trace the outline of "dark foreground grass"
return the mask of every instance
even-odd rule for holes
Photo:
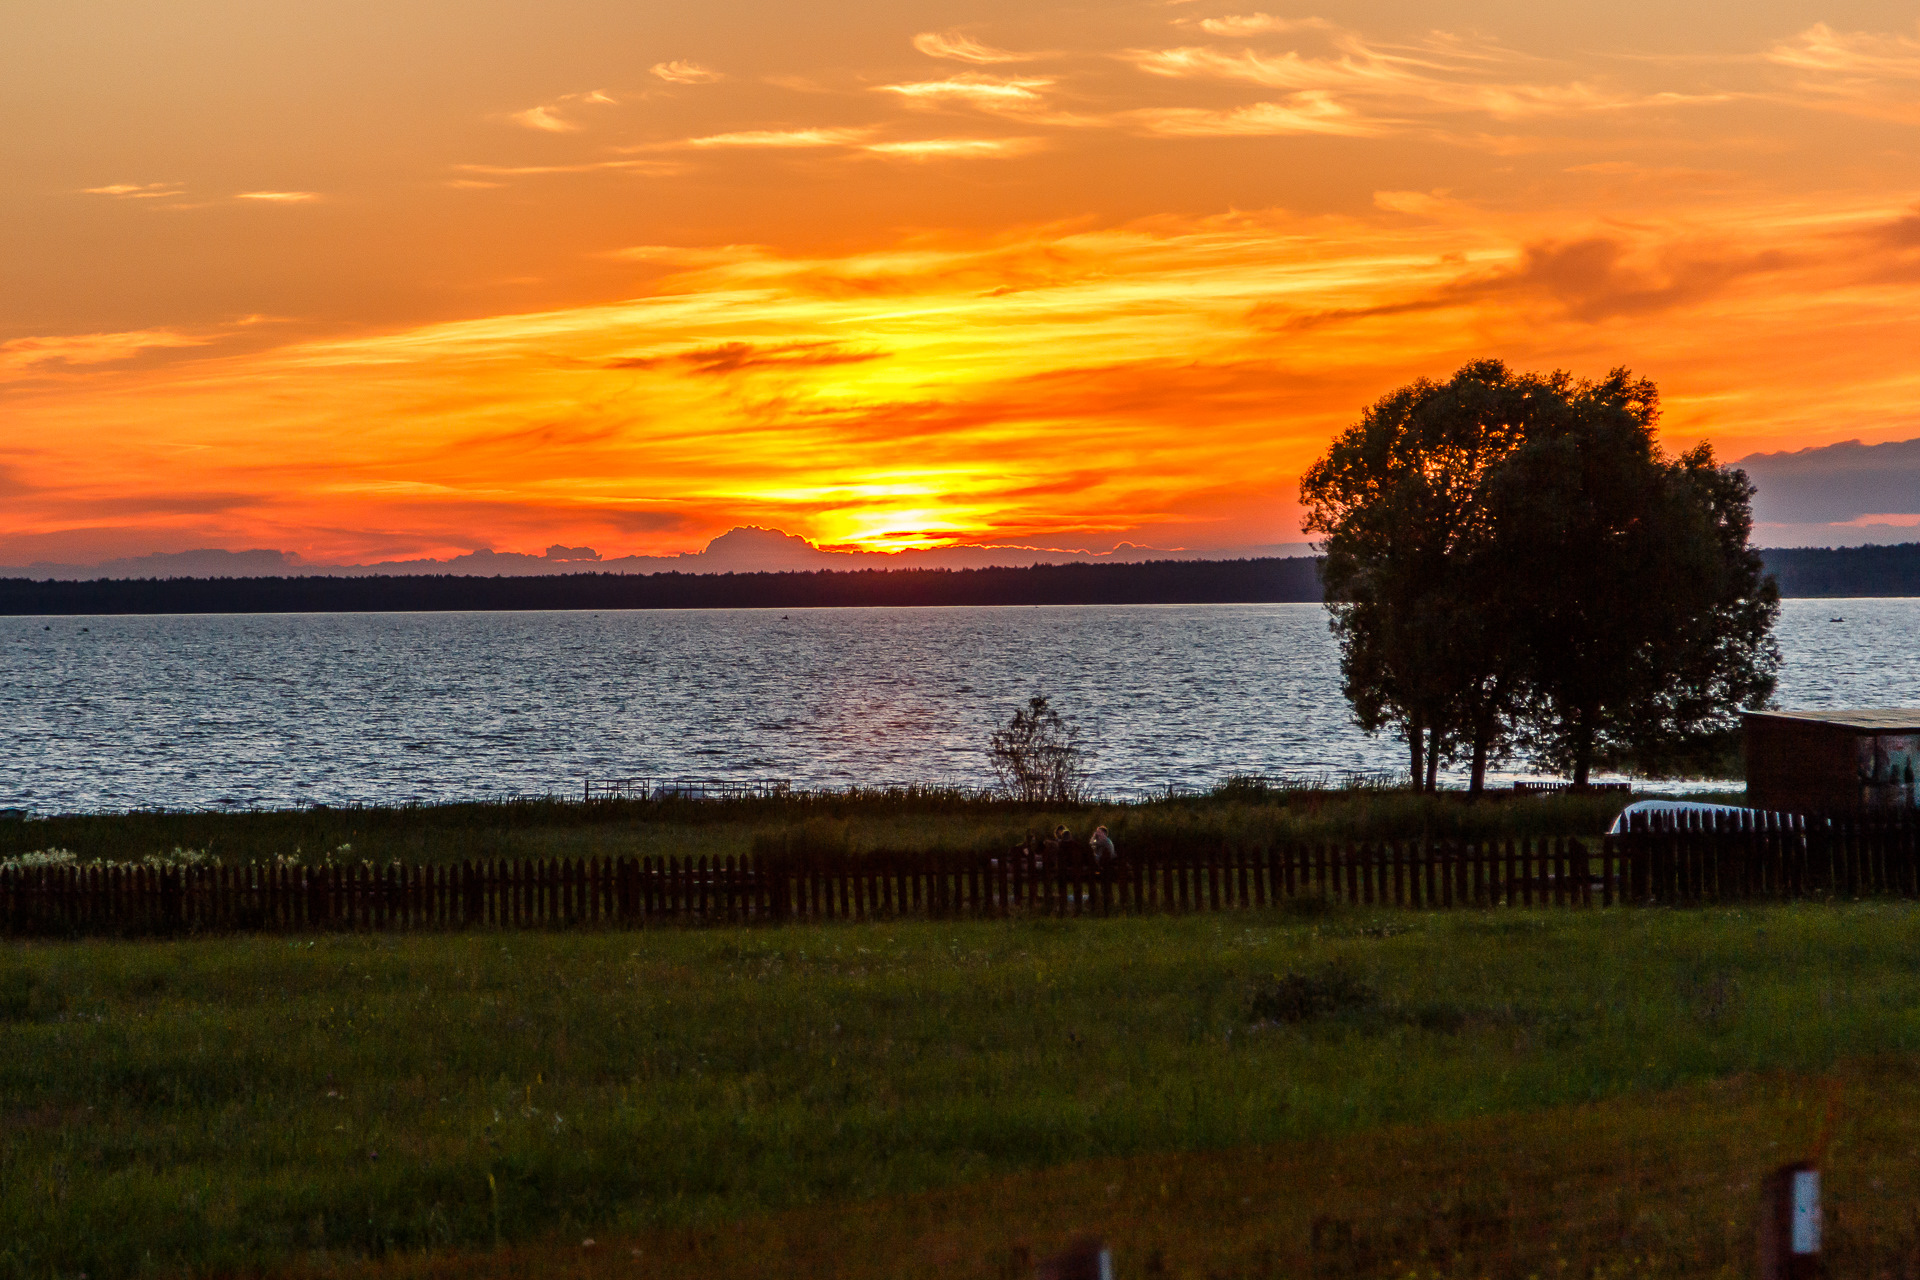
[[[165,812],[59,816],[28,822],[0,822],[0,859],[48,849],[68,850],[81,860],[130,863],[192,851],[219,861],[274,860],[439,864],[471,859],[745,855],[761,844],[800,841],[845,850],[1002,850],[1062,822],[1083,836],[1106,823],[1123,849],[1139,842],[1206,845],[1304,839],[1598,835],[1629,800],[1624,796],[1492,797],[1471,806],[1459,794],[1436,797],[1379,789],[1229,788],[1210,796],[1060,808],[1019,805],[964,792],[917,788],[731,801],[527,801],[392,808],[325,809],[240,813]]]
[[[1819,1072],[1846,1058],[1920,1052],[1919,920],[1908,906],[1863,904],[1697,912],[1243,915],[1074,922],[1032,921],[593,934],[349,937],[10,946],[0,974],[0,1275],[93,1277],[235,1269],[722,1224],[756,1215],[911,1194],[1087,1161],[1298,1142],[1328,1154],[1380,1126],[1442,1124],[1619,1097],[1760,1070]],[[1303,983],[1311,999],[1262,1004]]]
[[[714,1276],[831,1277],[844,1280],[935,1274],[952,1280],[1026,1280],[1031,1263],[1090,1233],[1107,1242],[1120,1280],[1278,1280],[1282,1277],[1728,1278],[1752,1275],[1760,1181],[1766,1172],[1821,1147],[1826,1275],[1900,1280],[1920,1273],[1920,1220],[1911,1186],[1920,1158],[1920,1071],[1910,1058],[1848,1062],[1819,1077],[1777,1073],[1470,1120],[1382,1127],[1322,1140],[1085,1161],[944,1190],[762,1214],[724,1225],[622,1231],[487,1250],[398,1253],[367,1262],[312,1255],[295,1264],[294,1275],[349,1280],[627,1280],[693,1280]]]

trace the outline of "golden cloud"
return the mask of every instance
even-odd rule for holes
[[[872,131],[867,129],[827,128],[804,128],[785,130],[752,130],[732,132],[688,139],[684,145],[700,148],[751,148],[798,149],[853,146],[858,144]]]
[[[713,83],[725,78],[718,72],[691,61],[676,60],[654,64],[649,72],[659,79],[672,84],[693,85]]]
[[[180,196],[185,188],[173,183],[129,184],[122,183],[83,189],[84,194],[100,195],[123,199],[149,199]]]
[[[589,173],[603,171],[626,172],[644,175],[660,175],[678,172],[680,167],[667,160],[639,158],[625,158],[568,164],[538,165],[489,165],[468,163],[451,166],[458,172],[477,174],[483,177],[510,177]],[[496,187],[502,184],[481,181],[455,180],[450,185],[481,188]]]
[[[864,149],[869,154],[910,159],[971,158],[1012,158],[1030,154],[1044,147],[1044,140],[1032,137],[1007,137],[1003,138],[940,138],[909,140],[868,144]]]
[[[541,105],[510,114],[509,118],[524,127],[547,132],[567,132],[576,131],[582,126],[560,116],[552,107]]]
[[[1210,34],[1227,37],[1245,37],[1264,34],[1280,34],[1308,30],[1325,31],[1334,29],[1331,24],[1320,18],[1291,19],[1275,17],[1262,12],[1243,15],[1231,15],[1200,20],[1196,25]]]
[[[557,133],[577,132],[585,126],[564,113],[580,106],[616,105],[618,100],[600,89],[565,95],[552,101],[509,114],[507,118],[523,127],[539,131]]]
[[[1326,92],[1311,91],[1294,94],[1286,102],[1264,102],[1223,110],[1192,108],[1149,108],[1126,113],[1126,117],[1145,133],[1174,137],[1229,136],[1269,136],[1293,134],[1321,134],[1345,136],[1370,136],[1385,131],[1386,122],[1366,120]]]
[[[981,64],[1016,62],[1030,60],[1032,55],[1011,52],[985,45],[960,31],[919,33],[912,38],[913,47],[927,56]]]
[[[895,94],[911,102],[920,103],[957,101],[988,108],[1035,103],[1041,99],[1038,91],[1056,83],[1050,78],[1007,79],[976,74],[967,74],[942,80],[881,85],[877,91]]]

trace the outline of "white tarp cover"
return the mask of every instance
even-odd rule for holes
[[[1751,814],[1753,810],[1739,806],[1696,802],[1649,800],[1632,803],[1622,810],[1608,830],[1607,834],[1616,834],[1626,831],[1633,817],[1639,815],[1690,813],[1713,814]]]

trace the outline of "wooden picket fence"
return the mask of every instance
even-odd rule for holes
[[[1600,840],[1406,841],[1141,849],[1109,865],[1042,859],[1022,849],[1000,856],[883,852],[833,857],[634,858],[474,862],[426,867],[257,864],[189,867],[40,867],[0,871],[0,934],[17,937],[343,931],[641,927],[659,925],[1216,911],[1312,900],[1409,909],[1581,907],[1920,895],[1920,824],[1761,816],[1647,823]]]

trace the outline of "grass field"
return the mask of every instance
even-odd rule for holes
[[[1920,1272],[1920,1225],[1911,1191],[1920,1143],[1920,1073],[1910,1059],[1875,1058],[1814,1076],[1774,1073],[1579,1104],[1449,1122],[1388,1126],[1344,1134],[1337,1143],[1308,1138],[1249,1147],[1084,1161],[943,1190],[757,1215],[731,1224],[615,1232],[484,1250],[394,1253],[378,1260],[302,1259],[293,1274],[372,1280],[622,1280],[754,1275],[872,1280],[907,1275],[1003,1280],[1030,1275],[1028,1264],[1090,1233],[1110,1246],[1117,1277],[1266,1280],[1288,1277],[1742,1277],[1752,1274],[1761,1175],[1831,1136],[1822,1159],[1826,1275],[1901,1280]]]
[[[1665,1090],[1759,1072],[1818,1074],[1864,1058],[1898,1065],[1920,1049],[1919,921],[1910,907],[1872,903],[1754,910],[1411,914],[1353,912],[731,930],[10,945],[0,966],[0,1275],[106,1277],[465,1255],[519,1242],[746,1240],[794,1222],[877,1222],[871,1242],[921,1237],[955,1204],[954,1248],[974,1267],[1012,1267],[1013,1231],[1051,1231],[1055,1219],[996,1210],[993,1188],[1116,1186],[1114,1211],[1148,1231],[1193,1217],[1170,1188],[1162,1209],[1151,1176],[1104,1180],[1098,1169],[1212,1168],[1234,1186],[1262,1148],[1299,1151],[1279,1187],[1311,1159],[1333,1167],[1392,1141],[1440,1143],[1406,1166],[1411,1182],[1445,1172],[1450,1124],[1488,1143],[1529,1132],[1528,1114],[1602,1102],[1598,1116]],[[1712,1150],[1735,1108],[1673,1104],[1689,1129],[1670,1136]],[[1151,1275],[1152,1243],[1135,1236],[1121,1273]],[[1367,1215],[1348,1213],[1340,1230],[1370,1239]],[[1281,1241],[1246,1248],[1299,1247],[1294,1213]],[[1064,1190],[1056,1217],[1089,1216]],[[1727,1185],[1761,1172],[1744,1158]]]
[[[1470,806],[1458,795],[1435,797],[1372,789],[1229,789],[1210,796],[1062,809],[1036,808],[940,790],[807,794],[785,799],[730,801],[533,801],[377,809],[319,809],[250,813],[141,813],[60,816],[29,822],[0,823],[0,861],[29,852],[61,848],[84,861],[135,862],[188,850],[226,863],[276,859],[427,864],[473,859],[747,854],[759,843],[795,840],[851,850],[1002,850],[1062,822],[1083,835],[1104,822],[1122,847],[1143,838],[1164,844],[1274,841],[1293,838],[1366,839],[1441,836],[1590,836],[1600,833],[1628,799],[1622,796],[1499,797]]]

